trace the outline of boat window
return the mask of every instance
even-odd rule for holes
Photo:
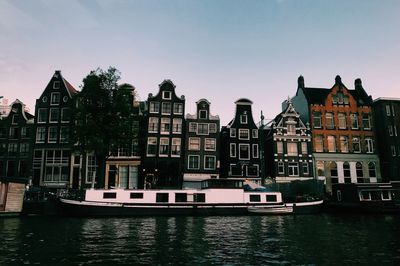
[[[367,191],[362,191],[360,194],[361,201],[362,200],[370,200],[370,193]]]
[[[157,193],[156,196],[156,202],[168,202],[169,200],[169,194],[167,193]]]
[[[104,192],[103,194],[103,198],[106,199],[115,199],[116,197],[116,193],[114,192]]]
[[[205,193],[198,193],[194,194],[194,201],[197,202],[205,202]]]
[[[256,194],[252,194],[251,196],[250,194],[250,202],[260,202],[261,200],[261,199],[260,195]]]
[[[266,195],[266,201],[269,202],[277,202],[277,196],[275,195]]]
[[[137,193],[134,192],[130,193],[130,198],[133,199],[142,199],[143,197],[143,193]]]
[[[376,201],[381,200],[381,192],[379,191],[372,191],[370,192],[371,196],[371,200],[372,200]]]
[[[382,191],[382,200],[390,200],[391,199],[390,195],[390,191]]]
[[[175,193],[175,202],[187,202],[187,193]]]

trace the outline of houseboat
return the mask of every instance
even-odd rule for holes
[[[338,212],[348,212],[355,213],[353,212],[372,213],[383,213],[400,214],[400,182],[394,181],[395,182],[383,183],[364,183],[332,184],[332,196],[331,200],[326,202],[327,211]]]
[[[244,186],[242,180],[209,179],[201,182],[201,189],[153,189],[149,190],[101,189],[90,189],[85,191],[84,198],[80,200],[63,198],[60,201],[61,212],[66,215],[79,216],[146,216],[161,215],[165,216],[184,215],[244,215],[256,213],[258,208],[260,214],[267,214],[261,210],[268,208],[269,211],[283,209],[286,205],[282,200],[282,196],[280,192],[267,191],[265,188],[253,188],[247,184]],[[296,208],[291,207],[293,211]]]
[[[7,216],[17,216],[21,214],[23,203],[25,189],[29,179],[23,178],[0,178],[0,217]]]

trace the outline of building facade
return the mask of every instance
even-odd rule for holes
[[[211,178],[219,178],[219,155],[218,151],[219,145],[220,123],[219,116],[213,116],[210,112],[210,102],[205,99],[200,99],[196,104],[196,114],[186,114],[185,154],[184,165],[183,187],[200,187],[200,181]]]
[[[375,130],[380,161],[382,178],[385,182],[392,181],[400,181],[400,98],[378,98],[373,102],[373,107]]]
[[[177,188],[182,186],[183,157],[182,150],[184,146],[184,120],[185,100],[185,96],[177,97],[175,91],[175,86],[171,80],[164,80],[159,86],[159,92],[155,95],[149,94],[147,101],[147,105],[148,109],[144,118],[145,121],[144,126],[147,130],[144,134],[145,141],[144,145],[141,172],[141,182],[145,188],[154,187],[160,188],[165,187],[173,187]]]
[[[12,103],[7,116],[0,120],[0,178],[10,177],[11,178],[31,178],[32,174],[31,168],[32,156],[32,140],[34,116],[25,111],[25,105],[18,99]]]
[[[260,166],[261,162],[259,149],[260,145],[259,130],[253,119],[252,110],[252,101],[243,98],[236,101],[236,111],[234,119],[226,126],[222,127],[221,132],[221,136],[220,157],[221,163],[220,178],[238,178],[251,180],[257,183],[261,183]]]
[[[314,167],[312,155],[312,145],[311,130],[308,123],[304,124],[300,117],[299,113],[293,107],[291,99],[287,99],[286,109],[272,120],[266,130],[265,144],[266,164],[266,171],[267,177],[271,177],[277,182],[290,182],[296,180],[309,180],[314,178]]]
[[[61,76],[61,72],[56,70],[42,94],[36,101],[35,111],[34,128],[33,172],[33,184],[37,186],[42,186],[52,188],[60,188],[70,186],[73,181],[69,179],[74,177],[72,165],[81,165],[82,159],[78,154],[76,157],[71,156],[70,129],[71,122],[70,115],[70,110],[72,102],[72,98],[77,92],[73,86]]]
[[[375,147],[375,140],[372,119],[372,99],[364,90],[360,79],[355,80],[355,90],[348,89],[342,82],[340,76],[337,75],[334,86],[330,89],[304,87],[304,77],[299,77],[296,96],[291,99],[303,122],[310,123],[312,131],[313,147],[313,156],[316,168],[316,174],[319,179],[325,180],[327,192],[330,192],[332,183],[356,183],[377,182],[380,178],[380,168],[378,156]]]

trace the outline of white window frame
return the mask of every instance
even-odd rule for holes
[[[361,149],[361,144],[360,137],[356,136],[358,137],[353,137],[352,140],[352,151],[355,153],[361,153],[362,147]],[[358,150],[354,150],[354,143],[358,143],[359,150],[358,148]]]
[[[236,128],[230,128],[230,137],[235,138],[236,138]]]
[[[351,114],[350,115],[351,129],[358,129],[359,127],[358,114],[354,113],[353,113]],[[356,125],[354,128],[353,125],[353,121],[356,121]]]
[[[299,152],[298,151],[298,143],[296,142],[288,142],[286,143],[287,147],[287,155],[290,156],[298,156]],[[296,148],[295,149],[296,152],[292,152],[290,148],[288,147],[292,146]]]
[[[162,99],[169,100],[173,99],[172,98],[172,92],[170,91],[163,91],[162,94]],[[167,95],[165,94],[169,93],[169,97],[167,97]]]
[[[200,155],[188,155],[188,163],[187,168],[191,170],[199,170],[200,168]],[[197,158],[197,167],[191,167],[190,164],[191,161],[190,160],[191,157],[196,158]]]
[[[167,137],[162,137],[161,139],[160,137],[159,146],[159,156],[162,157],[168,157],[168,156],[170,152],[169,146],[170,148],[169,142],[169,138]],[[162,149],[161,147],[164,146],[168,146],[167,147],[167,152],[165,153],[161,153]],[[162,142],[167,141],[164,143]],[[165,144],[166,142],[166,145]]]
[[[236,158],[237,154],[236,143],[230,143],[230,157],[232,158]]]
[[[153,157],[157,155],[158,140],[157,137],[148,137],[146,148],[146,154],[147,156],[151,156]],[[155,149],[154,153],[149,153],[149,146],[150,140],[155,140],[155,143],[151,144],[151,145],[155,147]]]
[[[171,145],[171,157],[180,157],[181,153],[181,138],[172,138]],[[173,153],[174,147],[179,147],[177,148],[178,154],[175,154]]]
[[[201,148],[201,139],[198,137],[190,137],[189,139],[188,146],[188,150],[193,151],[199,151]],[[195,141],[193,140],[198,140],[198,149],[192,148],[191,147],[192,141]]]
[[[239,160],[250,160],[251,155],[250,144],[246,144],[240,143],[239,142],[238,147]],[[244,147],[242,146],[247,146],[248,153],[248,157],[247,158],[241,157],[241,147]]]
[[[172,103],[170,102],[162,102],[161,105],[161,114],[166,115],[170,115],[172,110],[171,111],[172,107]],[[169,112],[164,111],[164,109],[167,109],[163,107],[167,105],[168,105],[170,106],[169,111]]]
[[[182,132],[182,119],[180,118],[173,118],[172,129],[172,133],[177,134],[181,134]],[[176,130],[177,129],[179,130]]]
[[[149,117],[148,130],[149,133],[156,133],[158,132],[159,124],[159,118],[157,117]],[[155,125],[155,126],[151,128],[150,125]],[[151,122],[152,121],[154,122]]]
[[[173,113],[176,114],[183,114],[183,104],[181,103],[174,103],[173,108]],[[178,111],[175,110],[179,109],[178,110]],[[181,107],[178,107],[179,106]]]
[[[252,129],[252,138],[258,138],[258,129]]]
[[[299,166],[297,162],[289,162],[288,165],[288,176],[293,177],[299,176]],[[293,174],[290,174],[290,169],[293,169]],[[294,169],[297,169],[297,173],[296,175]]]
[[[248,119],[247,114],[244,114],[240,115],[240,123],[243,124],[247,124],[248,123]]]
[[[374,146],[373,139],[371,138],[367,138],[365,139],[366,153],[374,153]]]
[[[307,162],[302,162],[302,166],[303,174],[305,175],[309,175],[309,163]],[[304,171],[305,170],[307,171]]]
[[[258,144],[252,144],[252,152],[253,158],[259,158],[259,149]]]
[[[59,105],[61,100],[61,97],[60,92],[52,92],[51,95],[50,101],[50,105],[54,106],[55,105]],[[57,95],[59,96],[58,100],[59,101],[55,103],[54,101],[53,103],[54,96]]]
[[[58,127],[56,126],[51,126],[49,127],[48,128],[48,141],[46,142],[51,143],[57,143],[58,131]],[[50,139],[50,136],[52,132],[52,130],[50,130],[55,128],[56,130],[55,139]]]
[[[207,119],[208,115],[208,114],[207,110],[199,110],[198,113],[198,119],[205,119],[203,120]],[[203,118],[202,113],[204,114],[205,112],[205,116]]]
[[[189,132],[196,132],[197,134],[197,123],[195,122],[189,122]]]
[[[217,133],[217,124],[215,123],[209,123],[209,133]]]
[[[60,81],[54,81],[53,84],[53,89],[60,89]]]
[[[46,137],[46,127],[37,127],[36,134],[36,143],[45,143]],[[42,139],[39,139],[39,135],[41,136],[42,136]],[[40,135],[39,132],[40,131],[43,131],[41,132],[40,133]]]
[[[285,172],[285,167],[284,163],[285,162],[279,161],[277,167],[278,167],[277,171],[278,169],[278,174],[284,174]],[[280,171],[281,170],[283,171]]]
[[[207,170],[215,170],[216,168],[216,156],[209,155],[205,155],[204,158],[204,169]],[[214,164],[212,168],[206,167],[206,158],[214,158]]]
[[[50,111],[49,114],[49,123],[58,123],[58,122],[60,118],[60,109],[58,108],[50,108],[49,111]],[[57,114],[56,120],[52,120],[55,118],[53,117],[52,116],[52,111],[55,111]]]
[[[216,139],[214,138],[205,138],[204,146],[204,150],[207,151],[216,151]],[[207,141],[210,141],[214,143],[214,145],[213,143],[214,148],[208,148],[207,145]]]
[[[149,113],[157,113],[157,115],[160,111],[160,102],[154,101],[150,101],[149,106]]]
[[[249,129],[238,129],[239,132],[238,139],[243,140],[249,140],[250,138],[250,134]],[[241,137],[241,133],[247,133],[247,137]]]
[[[208,123],[198,123],[197,126],[197,135],[209,135],[209,128]],[[207,133],[199,133],[200,124],[201,125],[206,125],[207,129]]]
[[[160,133],[163,134],[170,134],[171,130],[171,119],[166,117],[161,117],[160,129]],[[166,130],[166,125],[170,125],[169,126],[168,130]]]

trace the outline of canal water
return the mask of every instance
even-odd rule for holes
[[[275,216],[237,216],[215,217],[164,217],[87,219],[50,217],[0,218],[0,265],[135,265],[139,264],[154,265],[272,265],[396,265],[400,265],[400,216],[382,216],[337,215],[319,214],[321,215]]]

